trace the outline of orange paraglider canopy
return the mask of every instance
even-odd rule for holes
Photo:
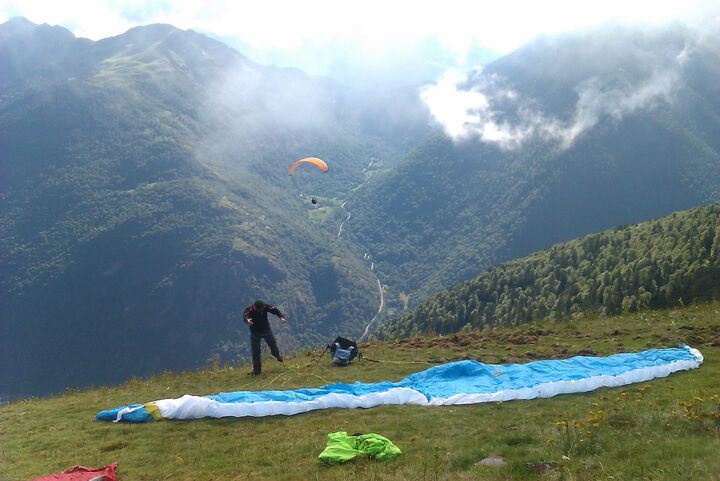
[[[328,172],[328,167],[326,163],[322,160],[318,158],[312,157],[308,157],[298,160],[291,164],[288,168],[288,175],[290,175],[295,168],[302,163],[309,163],[314,165],[320,168],[324,172]]]

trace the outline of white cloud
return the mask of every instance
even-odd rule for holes
[[[484,124],[491,120],[488,115],[489,103],[486,96],[478,89],[462,90],[458,89],[458,85],[466,79],[465,75],[456,70],[449,70],[436,85],[424,88],[421,92],[421,96],[435,119],[443,125],[448,135],[454,138],[461,138],[470,134],[469,125]]]
[[[76,36],[97,39],[119,34],[132,27],[132,23],[123,19],[112,5],[104,1],[85,2],[77,0],[69,0],[62,2],[31,0],[25,0],[20,2],[10,1],[4,1],[0,6],[0,12],[9,16],[23,16],[35,23],[41,24],[46,23],[52,25],[61,25],[71,30]]]
[[[542,139],[556,143],[562,149],[568,148],[583,134],[595,126],[605,117],[617,121],[629,114],[654,107],[662,102],[671,102],[673,94],[681,81],[682,68],[691,54],[691,48],[687,47],[666,64],[660,63],[640,81],[609,85],[602,78],[592,77],[577,86],[577,99],[572,116],[567,121],[550,116],[533,107],[535,103],[514,91],[502,86],[502,78],[477,71],[471,74],[463,74],[454,70],[448,71],[440,81],[421,90],[421,96],[434,118],[454,140],[475,138],[507,150],[518,148],[531,138]]]
[[[345,2],[334,0],[92,0],[0,0],[0,16],[23,15],[33,22],[64,26],[77,35],[95,40],[124,33],[131,27],[155,23],[168,23],[182,29],[191,29],[217,38],[261,64],[297,67],[310,74],[329,76],[344,82],[391,84],[414,84],[420,81],[437,79],[444,69],[431,67],[437,64],[470,69],[497,56],[481,51],[478,47],[505,54],[539,35],[587,28],[613,20],[646,24],[656,24],[670,21],[707,22],[718,18],[720,0],[545,0],[505,0],[501,2],[485,0],[364,0],[360,2]]]
[[[514,49],[539,34],[581,29],[609,21],[640,22],[650,24],[670,21],[707,19],[710,11],[716,16],[720,9],[716,1],[700,0],[600,0],[579,2],[575,0],[507,0],[500,2],[465,0],[392,0],[368,0],[350,3],[333,0],[211,0],[96,0],[91,2],[80,0],[0,0],[0,16],[22,15],[37,23],[59,24],[68,27],[77,35],[97,39],[122,33],[130,27],[150,23],[169,23],[184,29],[190,28],[220,36],[237,37],[256,48],[294,48],[299,46],[358,40],[369,50],[381,51],[429,37],[437,38],[440,43],[463,57],[474,40],[480,45],[504,52]]]

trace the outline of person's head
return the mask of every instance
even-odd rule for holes
[[[264,308],[265,307],[265,303],[261,300],[260,301],[259,299],[255,301],[253,305],[254,305],[255,309],[257,309],[259,310]]]

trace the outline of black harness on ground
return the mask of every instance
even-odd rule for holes
[[[353,341],[339,336],[331,343],[327,347],[331,354],[333,364],[340,366],[347,366],[353,359],[359,355],[358,345]]]
[[[326,352],[330,352],[332,357],[331,362],[338,366],[346,366],[356,357],[365,361],[377,363],[412,364],[436,364],[444,362],[435,360],[429,361],[400,361],[372,359],[365,356],[360,352],[356,342],[339,336],[331,344],[327,344],[321,354],[317,359],[313,359],[310,364],[314,362],[316,366],[324,356]]]

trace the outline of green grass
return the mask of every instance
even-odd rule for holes
[[[63,470],[75,464],[97,466],[118,461],[120,480],[228,480],[255,479],[310,480],[314,479],[357,480],[717,480],[720,476],[720,306],[716,303],[664,311],[654,311],[611,317],[587,317],[565,322],[539,324],[372,344],[361,347],[366,357],[387,361],[379,363],[357,360],[345,369],[332,367],[326,355],[317,366],[311,362],[321,351],[300,353],[287,357],[285,365],[266,360],[261,378],[246,378],[247,366],[212,366],[192,372],[166,373],[147,379],[134,379],[120,386],[67,392],[60,396],[17,401],[0,407],[0,480],[23,480]],[[186,393],[209,394],[223,390],[296,388],[337,381],[397,379],[428,366],[427,362],[472,357],[488,362],[526,362],[533,359],[568,357],[588,350],[599,355],[675,345],[682,341],[701,350],[706,360],[699,369],[631,386],[538,400],[442,407],[390,406],[369,409],[317,411],[290,417],[204,419],[192,421],[168,421],[143,424],[118,424],[95,421],[95,412],[118,405],[179,396]],[[327,432],[338,431],[383,433],[404,451],[396,461],[379,463],[365,460],[338,466],[320,466],[315,459],[325,446]],[[500,467],[476,465],[487,455],[500,455],[507,464]]]

